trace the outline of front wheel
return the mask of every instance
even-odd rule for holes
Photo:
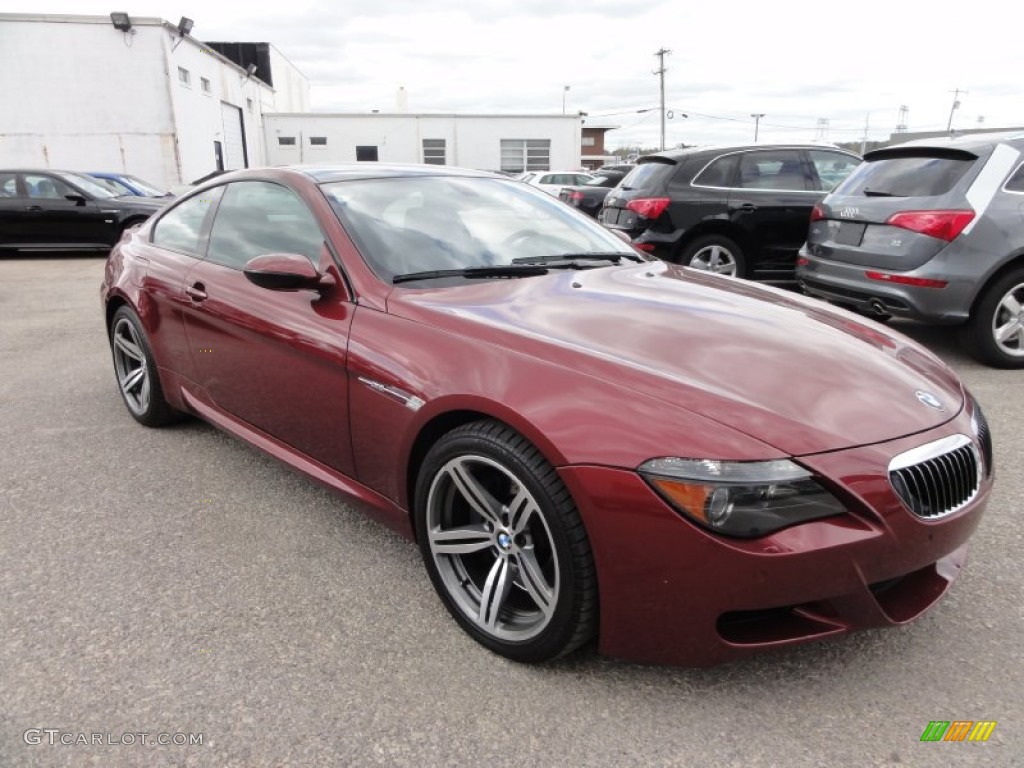
[[[1024,268],[1017,268],[998,279],[986,291],[977,305],[965,329],[965,339],[969,352],[981,362],[1000,368],[1024,368]]]
[[[491,651],[520,662],[541,662],[561,656],[581,647],[597,633],[597,586],[592,554],[583,524],[569,494],[554,469],[528,441],[507,426],[491,421],[479,421],[457,428],[438,441],[427,454],[418,478],[415,497],[415,521],[421,552],[432,583],[450,613],[468,634]]]
[[[137,421],[147,426],[156,427],[171,423],[179,419],[181,415],[170,406],[164,397],[157,372],[157,367],[140,320],[133,310],[123,305],[115,312],[110,328],[110,341],[116,377],[123,401],[131,414]]]
[[[744,255],[740,247],[731,239],[722,235],[706,235],[698,238],[682,248],[678,262],[682,265],[701,270],[734,277],[745,277],[746,267]]]

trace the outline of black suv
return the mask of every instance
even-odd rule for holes
[[[626,232],[640,249],[670,261],[723,274],[772,281],[793,281],[797,252],[805,240],[812,207],[861,163],[858,155],[818,145],[751,145],[677,150],[644,156],[607,198],[597,220],[609,228]]]

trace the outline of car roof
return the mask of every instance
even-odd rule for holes
[[[751,150],[804,149],[828,150],[854,156],[858,156],[854,153],[831,144],[791,142],[789,143],[771,143],[710,145],[663,151],[642,156],[637,160],[637,164],[668,161],[677,162],[687,157],[695,156],[703,154],[712,155]]]
[[[405,164],[375,163],[364,162],[360,163],[318,166],[303,165],[281,166],[268,170],[280,170],[297,172],[306,175],[319,184],[336,181],[362,179],[425,176],[452,176],[490,178],[509,178],[500,175],[478,170],[449,166]]]
[[[893,149],[899,147],[948,148],[961,149],[967,151],[986,149],[996,144],[1007,143],[1019,146],[1024,143],[1024,133],[1017,131],[996,132],[965,134],[957,134],[919,139],[892,145],[880,149]]]

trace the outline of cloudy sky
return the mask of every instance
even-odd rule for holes
[[[31,4],[0,0],[0,12],[107,14],[113,10],[177,21],[183,15],[195,20],[193,36],[201,40],[271,41],[311,80],[313,108],[319,111],[394,111],[398,87],[405,87],[410,112],[562,113],[586,111],[590,122],[621,126],[608,136],[610,145],[656,145],[659,139],[657,58],[653,54],[662,46],[672,51],[666,62],[667,145],[753,139],[753,113],[762,113],[761,141],[813,140],[825,131],[830,142],[860,140],[867,122],[869,138],[884,138],[897,127],[900,105],[908,106],[908,130],[945,129],[956,88],[963,90],[952,124],[959,128],[1024,126],[1024,90],[1019,77],[1020,12],[1015,3],[979,0],[954,6],[918,0],[846,3],[798,0],[707,2],[680,0],[429,0],[248,0],[244,1],[40,0]]]

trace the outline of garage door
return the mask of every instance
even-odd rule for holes
[[[234,170],[248,167],[244,139],[241,108],[222,102],[223,139],[224,165],[225,170]]]

